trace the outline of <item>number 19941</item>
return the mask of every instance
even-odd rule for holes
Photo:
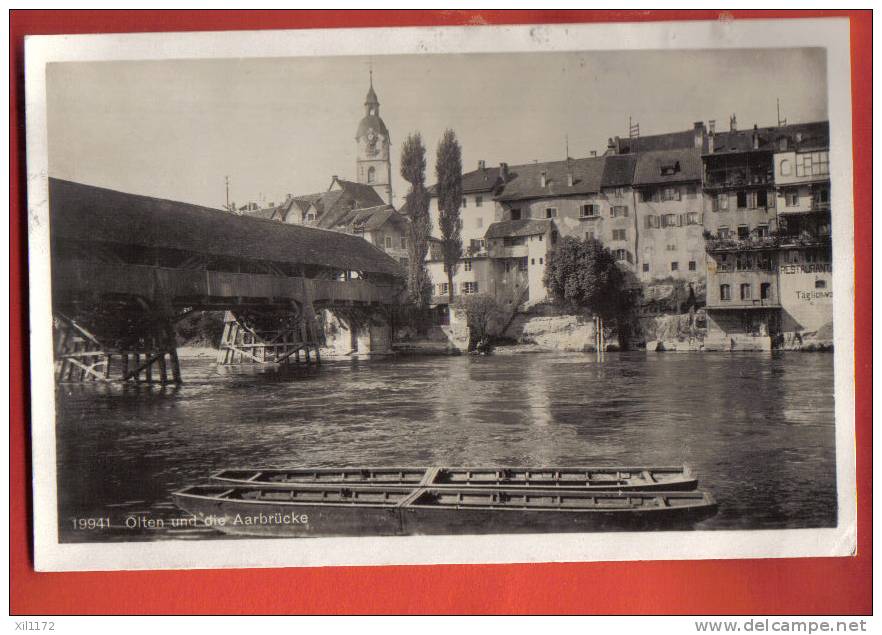
[[[75,530],[90,530],[110,528],[110,519],[106,517],[100,517],[96,518],[72,518],[70,519]]]

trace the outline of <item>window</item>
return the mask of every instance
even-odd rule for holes
[[[542,257],[540,257],[539,260],[539,265],[544,264],[544,261]]]
[[[392,237],[390,236],[386,236],[385,239],[385,248],[390,249],[392,248]]]
[[[756,207],[762,208],[766,208],[768,205],[768,192],[765,190],[760,190],[756,192]]]
[[[655,228],[659,228],[659,216],[655,215],[647,215],[645,218],[645,227],[648,229]]]
[[[624,195],[624,188],[622,187],[615,187],[613,193],[615,198],[622,198]]]
[[[467,206],[467,199],[468,198],[464,197],[462,199],[462,208],[466,208]]]
[[[557,216],[557,208],[546,208],[545,211],[545,218],[549,219],[556,218]]]
[[[472,271],[473,268],[472,261],[467,259],[463,261],[463,270],[467,272]]]
[[[510,219],[513,220],[521,220],[521,210],[518,208],[514,208],[510,210]]]
[[[748,203],[747,198],[748,200],[747,192],[741,191],[736,193],[736,205],[738,209],[744,209],[748,207]]]
[[[662,191],[662,201],[677,201],[681,200],[681,194],[679,188],[664,188]]]
[[[374,183],[376,180],[376,171],[375,167],[372,166],[368,168],[367,173],[367,182],[370,183]]]
[[[688,212],[686,215],[686,225],[696,225],[700,224],[699,215],[697,212]]]
[[[696,266],[696,261],[689,261],[688,266],[689,271],[696,271],[697,265]]]
[[[730,285],[726,284],[722,284],[720,287],[720,301],[727,301],[731,300]]]
[[[815,283],[815,288],[818,289],[825,289],[826,287],[826,281],[824,280],[816,280]]]
[[[757,236],[761,238],[768,237],[769,235],[769,229],[767,224],[761,224],[756,227]]]
[[[473,294],[478,293],[478,282],[462,282],[462,294]]]
[[[760,298],[763,300],[769,300],[771,297],[771,283],[761,283],[760,288]]]
[[[829,174],[829,156],[827,151],[820,151],[816,152],[810,152],[797,155],[796,164],[796,176],[820,176]]]
[[[653,190],[646,189],[641,191],[641,202],[649,202],[653,200],[653,194],[654,194]]]
[[[409,259],[406,257],[401,257],[400,259],[399,257],[399,262],[404,269],[407,269],[409,266]]]
[[[642,268],[643,272],[649,272],[650,268],[649,264],[647,263],[643,263]]]
[[[799,205],[799,194],[797,190],[794,189],[786,191],[785,196],[785,205],[789,207],[795,207]]]
[[[313,213],[308,213],[306,216],[306,222],[311,222],[315,220],[316,219],[316,215]]]
[[[481,196],[476,196],[475,199],[475,206],[477,207],[481,207],[483,202],[483,197]]]
[[[447,282],[442,282],[444,283],[438,283],[438,294],[441,295],[447,295],[449,287]]]
[[[751,289],[751,285],[748,283],[742,283],[740,286],[740,300],[748,300],[752,299]]]
[[[672,227],[677,226],[677,214],[666,214],[662,216],[662,227]]]
[[[660,174],[664,176],[668,176],[673,175],[680,171],[680,165],[679,161],[675,161],[675,162],[663,164],[659,166],[659,170]]]
[[[727,255],[723,254],[720,258],[717,269],[721,272],[726,272],[730,270],[730,266]]]
[[[593,231],[589,232],[585,232],[585,241],[588,242],[595,240],[595,235]]]
[[[631,261],[630,255],[627,250],[623,249],[616,249],[614,252],[615,259],[618,261]]]
[[[745,271],[751,269],[751,259],[749,255],[745,254],[739,254],[736,256],[735,267],[735,271]]]
[[[718,235],[720,239],[725,239],[729,238],[729,230],[728,226],[722,226],[718,227]]]
[[[686,187],[686,193],[688,198],[694,198],[697,192],[696,186],[691,185]]]
[[[815,205],[824,205],[830,203],[830,192],[828,188],[824,187],[815,189],[813,193],[813,201]]]
[[[674,243],[670,243],[666,245],[666,250],[672,252],[677,250],[677,245]]]
[[[503,247],[511,247],[525,245],[526,243],[526,237],[522,236],[518,236],[514,237],[503,237]]]
[[[615,218],[618,217],[627,217],[629,214],[629,210],[627,206],[612,206],[611,211],[611,216]]]
[[[727,193],[721,193],[716,196],[713,200],[714,208],[715,211],[723,211],[728,210],[729,196]]]
[[[627,240],[627,229],[614,229],[612,232],[612,240],[620,240],[622,241]]]
[[[518,259],[518,267],[519,271],[527,271],[528,267],[528,260],[527,256],[522,258]]]
[[[749,236],[749,229],[747,225],[739,225],[737,228],[737,233],[738,239],[743,240],[747,239]]]
[[[678,271],[679,267],[679,263],[676,261],[672,261],[670,267],[672,272],[674,271]]]
[[[400,237],[400,243],[401,249],[407,249],[407,240],[405,236]]]
[[[580,206],[580,218],[594,218],[599,216],[600,210],[599,205],[595,204],[585,204]]]

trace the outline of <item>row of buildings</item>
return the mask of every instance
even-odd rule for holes
[[[485,292],[505,303],[532,305],[548,298],[542,281],[549,254],[562,236],[597,239],[609,248],[647,300],[646,306],[664,306],[665,291],[684,284],[706,309],[708,325],[707,346],[717,348],[767,348],[814,336],[832,325],[829,123],[821,122],[739,130],[734,115],[725,131],[716,130],[715,122],[696,122],[691,129],[665,134],[611,139],[602,155],[517,165],[480,163],[463,175],[462,225],[463,255],[454,278],[454,296]],[[379,113],[379,101],[371,84],[356,135],[358,153],[355,182],[333,177],[327,191],[303,196],[290,196],[280,205],[248,212],[268,218],[359,234],[407,265],[407,218],[392,207],[390,134]],[[428,264],[433,283],[433,304],[442,307],[448,302],[448,282],[441,257],[438,200],[433,186],[430,207],[433,229]]]

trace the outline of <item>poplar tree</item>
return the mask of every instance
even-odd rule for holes
[[[410,185],[405,204],[406,215],[409,219],[408,236],[408,270],[407,274],[408,296],[411,302],[419,308],[423,308],[429,304],[431,293],[431,283],[426,265],[426,258],[431,228],[431,219],[429,213],[429,194],[425,185],[426,151],[419,132],[414,132],[406,138],[402,147],[401,158],[401,175]]]
[[[459,261],[462,256],[462,240],[461,236],[462,222],[460,211],[462,199],[462,163],[461,148],[453,130],[446,129],[437,148],[436,166],[437,188],[439,211],[439,222],[442,238],[442,251],[444,266],[448,281],[448,295],[449,305],[453,305],[454,285],[453,280]]]

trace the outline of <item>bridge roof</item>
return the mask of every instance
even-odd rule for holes
[[[319,266],[399,276],[403,275],[400,265],[383,251],[359,237],[339,232],[238,215],[223,211],[186,203],[126,193],[54,178],[49,178],[50,225],[53,238],[176,249],[219,256]]]

